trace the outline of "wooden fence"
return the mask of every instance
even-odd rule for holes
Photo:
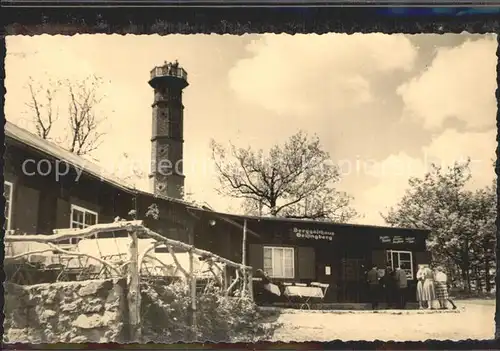
[[[252,274],[251,267],[226,259],[208,251],[197,248],[183,242],[166,238],[144,226],[142,221],[136,220],[93,225],[83,229],[56,229],[52,235],[39,234],[31,235],[26,235],[8,231],[5,236],[6,255],[5,262],[17,262],[37,255],[44,254],[52,261],[64,262],[63,258],[78,258],[79,266],[75,268],[80,271],[80,279],[87,279],[127,277],[129,318],[131,337],[131,341],[141,341],[141,295],[140,288],[141,278],[144,278],[146,262],[155,262],[156,267],[168,269],[171,267],[151,253],[158,247],[166,248],[176,267],[188,284],[191,297],[191,323],[196,326],[195,314],[196,308],[196,295],[197,275],[194,271],[196,256],[205,262],[214,281],[219,285],[226,296],[234,294],[237,286],[241,296],[248,296],[253,299]],[[87,239],[94,240],[98,243],[97,235],[102,233],[123,232],[128,232],[129,245],[127,254],[110,255],[94,254],[60,247],[56,244],[61,240],[76,239]],[[189,268],[183,267],[178,258],[179,252],[189,254]],[[88,271],[92,261],[96,262],[101,265],[93,276],[83,274],[84,271]],[[16,244],[25,243],[25,251],[19,252],[9,251],[9,247]],[[150,243],[146,248],[139,250],[139,239],[149,239]],[[33,243],[39,243],[39,246],[29,246]],[[231,268],[235,274],[227,274]],[[156,277],[162,277],[160,272]]]

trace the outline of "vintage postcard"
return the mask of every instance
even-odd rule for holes
[[[494,336],[497,195],[495,168],[496,135],[497,39],[494,34],[357,34],[137,35],[61,35],[7,36],[4,179],[5,215],[5,343],[204,342],[387,340],[404,341],[490,339]]]

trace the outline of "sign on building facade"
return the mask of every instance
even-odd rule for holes
[[[406,243],[411,244],[415,243],[415,237],[392,236],[391,236],[379,236],[379,240],[381,243],[385,243],[390,244],[388,243],[397,244],[401,244]]]
[[[335,234],[334,232],[324,230],[316,229],[307,229],[293,228],[293,234],[298,238],[304,239],[323,240],[332,241]]]

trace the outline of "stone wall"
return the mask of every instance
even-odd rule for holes
[[[126,342],[127,303],[126,296],[126,280],[120,280],[105,280],[74,282],[63,282],[26,286],[4,283],[5,298],[4,342],[9,343],[56,343],[63,342],[74,343],[97,342],[101,343],[110,342]]]

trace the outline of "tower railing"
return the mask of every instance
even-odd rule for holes
[[[155,67],[151,72],[151,79],[153,79],[157,77],[166,76],[171,76],[183,79],[187,81],[187,73],[184,69],[180,67],[170,66],[158,66],[160,67]]]

